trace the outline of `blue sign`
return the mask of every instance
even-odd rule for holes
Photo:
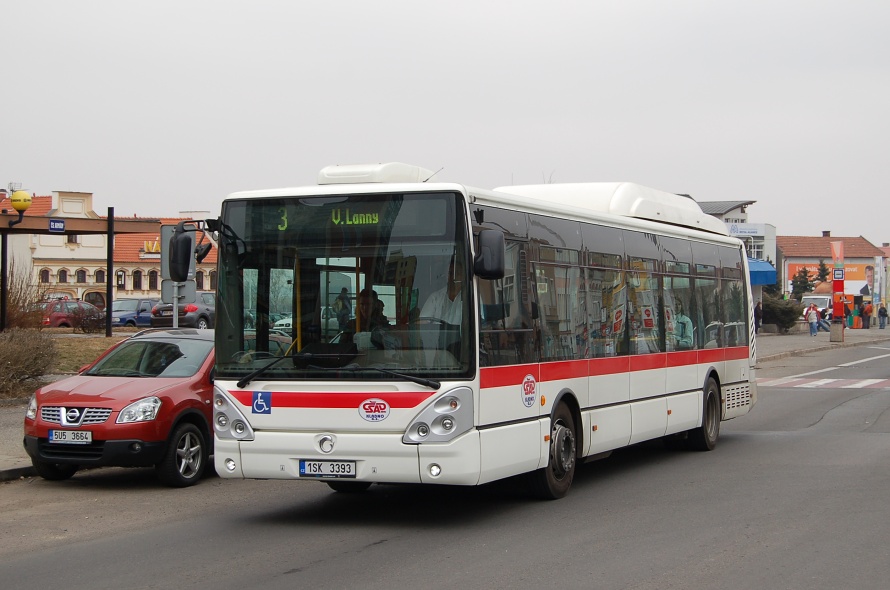
[[[49,232],[65,232],[65,219],[49,219]]]
[[[836,280],[844,280],[845,276],[844,269],[840,268],[842,269],[834,269],[833,274],[833,279]]]
[[[272,407],[271,400],[271,392],[255,391],[253,393],[252,413],[257,414],[271,414]]]

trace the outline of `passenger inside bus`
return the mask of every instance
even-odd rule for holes
[[[383,312],[383,304],[375,290],[365,288],[360,293],[358,299],[358,312],[356,318],[349,321],[340,342],[347,343],[355,342],[361,348],[368,348],[373,347],[379,349],[385,349],[384,333],[390,326],[389,322]]]
[[[683,307],[679,306],[676,313],[675,322],[674,336],[676,340],[676,350],[689,350],[693,348],[693,338],[694,328],[691,319],[686,315]]]

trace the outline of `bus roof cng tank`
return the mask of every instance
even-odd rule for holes
[[[395,162],[388,163],[353,165],[334,165],[323,168],[318,174],[318,185],[373,183],[421,183],[426,182],[436,174],[430,170],[416,166]]]
[[[498,192],[563,204],[564,205],[607,213],[694,228],[722,235],[728,235],[726,225],[720,220],[703,212],[698,204],[692,198],[655,189],[628,182],[615,182],[611,183],[574,183],[504,186],[493,189]]]

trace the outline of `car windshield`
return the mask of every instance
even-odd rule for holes
[[[133,299],[121,299],[113,302],[112,309],[113,312],[127,312],[136,311],[138,308],[139,300]]]
[[[206,340],[182,339],[132,339],[121,344],[93,367],[83,374],[93,376],[172,377],[188,377],[194,375],[202,365],[213,348],[213,343]]]

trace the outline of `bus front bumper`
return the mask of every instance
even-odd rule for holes
[[[477,485],[480,479],[480,440],[478,431],[472,430],[447,443],[403,444],[401,434],[307,433],[255,432],[255,440],[243,441],[215,438],[214,452],[216,472],[223,478],[271,479],[292,479],[326,481],[350,481],[384,483],[423,483],[449,485]],[[308,477],[300,475],[300,460],[335,462],[340,461],[355,462],[355,478]],[[334,449],[327,453],[320,451],[321,442],[324,437],[330,437]]]

